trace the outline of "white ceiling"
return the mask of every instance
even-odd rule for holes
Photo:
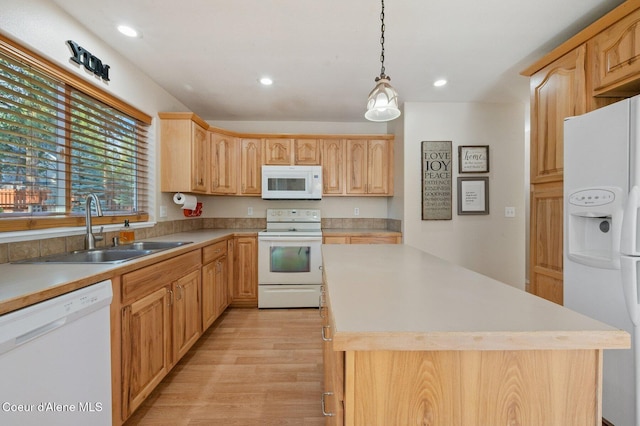
[[[380,72],[380,0],[52,0],[120,53],[139,66],[142,70],[195,113],[207,120],[331,121],[367,121],[363,118],[367,96]],[[385,5],[385,69],[402,102],[527,102],[529,81],[518,72],[623,1],[615,0],[386,0]],[[119,34],[114,27],[123,22],[142,31],[142,38],[130,39]],[[276,81],[269,87],[261,86],[257,80],[265,74]],[[431,85],[436,78],[446,78],[450,83],[440,89]]]

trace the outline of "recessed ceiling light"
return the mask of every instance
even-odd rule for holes
[[[441,87],[447,84],[447,80],[445,79],[441,79],[437,80],[432,84],[436,87]]]
[[[273,80],[271,78],[267,77],[263,77],[259,79],[259,82],[263,85],[268,86],[273,84]]]
[[[124,25],[119,25],[117,28],[119,32],[129,37],[136,38],[140,37],[140,33],[138,31],[131,27]]]

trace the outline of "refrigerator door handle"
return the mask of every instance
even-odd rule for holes
[[[638,298],[638,264],[640,261],[640,257],[635,257],[621,256],[621,272],[622,286],[626,305],[629,316],[632,322],[636,326],[640,324],[640,302]]]
[[[633,255],[637,254],[637,245],[636,241],[637,235],[638,209],[640,209],[640,189],[638,186],[634,186],[631,190],[628,196],[628,200],[623,214],[620,244],[620,252],[624,255]]]

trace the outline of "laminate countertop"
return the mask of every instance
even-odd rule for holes
[[[323,267],[327,301],[330,308],[334,351],[359,350],[520,350],[547,349],[621,349],[630,347],[630,335],[625,332],[503,283],[459,266],[407,245],[322,245]]]
[[[147,239],[143,241],[186,241],[192,243],[179,247],[161,251],[142,257],[117,264],[11,264],[0,264],[0,315],[12,311],[76,290],[113,277],[205,246],[221,239],[236,235],[257,235],[258,230],[234,229],[203,229],[199,230],[184,232]]]

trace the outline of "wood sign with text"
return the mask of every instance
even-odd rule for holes
[[[422,141],[422,220],[452,220],[452,141]]]

